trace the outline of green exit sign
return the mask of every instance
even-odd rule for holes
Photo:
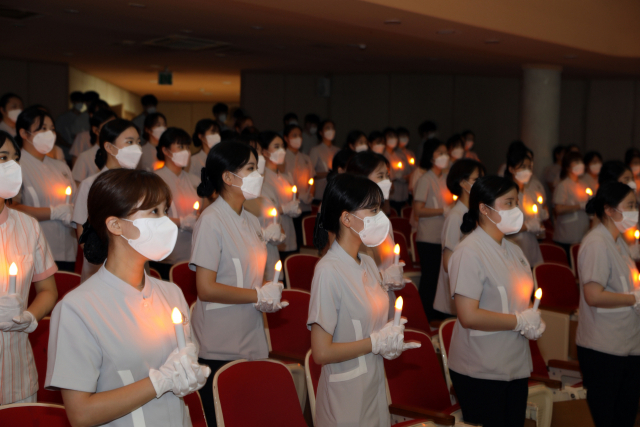
[[[160,71],[158,75],[158,84],[161,85],[172,85],[172,72],[168,71]]]

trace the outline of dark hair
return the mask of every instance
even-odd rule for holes
[[[494,208],[495,200],[513,189],[518,191],[518,187],[512,180],[497,176],[484,176],[476,180],[470,193],[469,207],[469,211],[464,214],[462,223],[460,229],[463,234],[469,233],[476,228],[480,218],[479,204],[483,204]]]
[[[287,125],[284,130],[283,135],[288,137],[291,132],[295,129],[299,129],[302,133],[302,129],[299,125],[291,124],[292,125]]]
[[[339,174],[338,167],[346,171],[347,165],[356,153],[349,149],[342,149],[335,154],[332,160],[332,168],[327,177],[327,180],[332,179],[335,175]]]
[[[485,176],[486,172],[485,167],[480,162],[470,159],[464,159],[464,158],[455,162],[451,167],[447,176],[446,181],[447,187],[451,193],[459,197],[461,196],[463,190],[460,184],[461,181],[468,180],[475,170],[478,170],[479,177]]]
[[[519,144],[512,143],[509,148],[507,154],[507,159],[506,168],[504,174],[505,178],[513,180],[514,178],[513,174],[509,170],[510,166],[515,169],[522,165],[526,159],[533,160],[531,156],[527,147],[520,141],[515,141],[521,143]]]
[[[403,134],[410,135],[410,133],[408,129],[404,127],[399,127],[397,128],[396,129],[396,134],[400,135]]]
[[[70,101],[73,103],[80,102],[84,102],[84,95],[82,92],[78,91],[75,91],[70,94]]]
[[[143,107],[150,106],[157,106],[158,104],[158,100],[155,96],[151,94],[148,94],[141,97],[141,104]]]
[[[237,129],[241,128],[243,124],[249,120],[253,121],[252,117],[251,117],[247,115],[243,115],[243,116],[237,118],[234,124],[234,128],[238,128]]]
[[[602,163],[603,159],[600,153],[596,151],[590,151],[585,154],[583,161],[586,167],[593,159],[598,158]]]
[[[466,137],[470,135],[471,135],[475,137],[475,133],[472,131],[468,129],[466,129],[460,133],[461,137],[466,140]]]
[[[356,153],[348,162],[346,172],[356,175],[368,178],[368,176],[378,168],[380,164],[384,164],[388,167],[390,167],[389,160],[384,156],[371,151],[362,151],[364,152]]]
[[[434,122],[427,120],[428,121],[424,121],[419,125],[418,130],[418,134],[422,137],[426,135],[430,132],[434,132],[437,130],[437,126]]]
[[[161,148],[166,148],[170,150],[170,147],[174,144],[181,144],[187,146],[191,144],[191,138],[188,133],[184,130],[180,128],[174,127],[169,127],[162,135],[156,148],[156,153],[158,160],[165,161],[165,156]]]
[[[334,130],[335,128],[335,123],[330,119],[325,119],[318,125],[317,132],[317,136],[319,141],[322,141],[322,137],[321,133],[326,125],[330,123],[334,126]]]
[[[227,105],[223,103],[217,103],[213,106],[212,110],[213,116],[218,115],[221,113],[228,113],[229,109]]]
[[[382,134],[382,132],[375,130],[373,131],[371,131],[367,139],[369,143],[373,143],[375,140],[380,139],[384,139],[384,134]]]
[[[278,133],[271,131],[264,131],[259,134],[259,141],[260,145],[264,150],[268,150],[269,146],[276,138],[280,138],[280,135]]]
[[[6,109],[7,104],[9,103],[10,99],[15,98],[22,100],[18,95],[14,93],[9,92],[4,94],[0,97],[0,107],[4,109]]]
[[[391,127],[386,127],[382,132],[386,139],[387,134],[392,134],[397,136],[397,133],[395,128]]]
[[[239,138],[239,142],[246,144],[253,147],[254,149],[259,146],[260,146],[260,134],[256,132],[244,132],[248,129],[245,129],[242,133]],[[252,144],[256,146],[254,148]]]
[[[340,238],[340,218],[343,212],[352,212],[363,209],[370,209],[381,205],[384,201],[383,193],[377,184],[365,177],[345,173],[336,176],[328,182],[323,197],[323,203],[316,219],[313,242],[316,247],[321,250],[326,246],[329,240],[328,232],[336,233],[336,239]]]
[[[197,193],[199,197],[210,197],[214,191],[221,195],[224,185],[222,175],[227,171],[234,173],[244,166],[249,162],[252,153],[257,161],[258,157],[256,150],[249,145],[231,141],[223,141],[213,147],[207,156],[206,165],[201,172],[201,182],[197,189]]]
[[[464,147],[464,142],[460,134],[453,134],[447,141],[447,150],[451,150],[457,146]]]
[[[588,201],[585,209],[587,214],[591,215],[595,215],[602,221],[605,214],[604,212],[606,207],[616,208],[628,194],[634,192],[628,185],[615,181],[609,181],[600,186],[595,196]]]
[[[99,111],[104,110],[109,110],[110,108],[109,104],[105,101],[100,99],[97,99],[89,104],[87,110],[88,114],[90,115],[94,114]]]
[[[18,156],[18,161],[21,157],[21,149],[13,137],[8,133],[4,131],[0,130],[0,147],[1,147],[8,141],[12,144]]]
[[[626,165],[630,167],[632,160],[636,158],[640,158],[640,150],[634,147],[631,147],[625,152],[624,161]]]
[[[107,259],[109,242],[109,232],[106,225],[106,220],[110,217],[125,218],[139,211],[150,209],[165,201],[168,209],[171,204],[172,198],[170,189],[162,179],[154,173],[141,170],[115,169],[100,174],[90,188],[87,201],[88,219],[84,226],[79,242],[84,245],[84,256],[91,264],[101,264]]]
[[[83,94],[83,101],[87,104],[89,104],[99,99],[100,99],[100,97],[98,93],[94,91],[88,91]]]
[[[239,119],[248,115],[246,113],[243,109],[239,107],[235,109],[232,115],[233,118],[235,119]]]
[[[568,151],[563,155],[562,165],[560,174],[560,178],[563,179],[568,176],[569,169],[572,162],[578,161],[582,162],[582,157],[581,153]]]
[[[564,153],[565,151],[565,147],[561,145],[557,145],[553,150],[552,152],[553,160],[554,164],[556,161],[556,157],[559,155]]]
[[[285,114],[283,118],[283,123],[286,125],[289,120],[292,119],[298,120],[298,115],[292,112],[288,112],[290,113]]]
[[[613,181],[617,182],[622,175],[627,171],[631,172],[630,168],[621,161],[616,160],[604,162],[600,171],[598,178],[598,182],[601,187],[605,182]]]
[[[577,150],[576,152],[580,153],[580,147],[576,144],[570,144],[566,146],[565,149],[567,151]]]
[[[422,157],[420,160],[420,166],[422,169],[429,170],[433,167],[433,161],[432,163],[434,152],[441,146],[446,146],[442,141],[436,138],[431,138],[424,142],[423,149]]]
[[[235,141],[238,139],[239,135],[235,130],[231,129],[227,129],[220,132],[221,139],[221,142],[228,141]]]
[[[44,125],[44,121],[45,117],[49,117],[55,124],[53,117],[48,112],[44,111],[36,106],[30,106],[21,112],[16,121],[16,133],[15,140],[21,148],[23,146],[23,142],[20,132],[21,128],[30,133],[30,128],[34,123],[38,123],[38,126],[35,131],[42,129]]]
[[[99,147],[95,156],[95,163],[100,171],[106,164],[107,160],[107,153],[105,147],[106,142],[114,144],[117,138],[126,130],[132,127],[137,130],[137,128],[134,123],[128,120],[116,118],[117,119],[105,123],[100,132],[99,139]]]
[[[91,145],[95,145],[98,140],[98,135],[92,131],[94,126],[98,128],[105,122],[113,118],[117,118],[116,114],[112,110],[109,109],[105,110],[101,110],[92,115],[89,119],[90,127],[90,139]]]
[[[144,121],[143,132],[143,137],[145,141],[149,141],[149,134],[146,129],[152,129],[157,123],[160,118],[164,119],[165,123],[167,122],[166,118],[163,114],[159,112],[155,112],[147,115]]]
[[[318,115],[311,113],[310,113],[306,115],[304,120],[306,124],[307,123],[318,124],[320,123],[320,119]]]
[[[202,142],[199,135],[204,135],[207,131],[213,127],[215,131],[219,132],[219,127],[217,123],[213,119],[205,118],[207,119],[202,119],[197,122],[192,138],[193,145],[196,147],[202,147]]]
[[[366,140],[366,136],[365,133],[359,130],[353,130],[348,133],[345,144],[343,147],[344,150],[351,150],[350,145],[354,145],[354,147],[356,142],[360,137],[364,136]]]

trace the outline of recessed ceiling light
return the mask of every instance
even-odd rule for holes
[[[498,39],[487,39],[483,41],[485,42],[483,43],[488,44],[499,44],[500,42],[500,40]]]
[[[387,19],[389,20],[385,20],[384,23],[386,25],[399,25],[401,24],[401,20],[399,19]]]
[[[442,35],[450,35],[456,33],[456,30],[450,29],[442,29],[437,31],[437,34]]]
[[[578,55],[576,54],[567,54],[563,56],[566,59],[574,59],[578,57]]]
[[[146,8],[146,4],[136,3],[131,2],[127,4],[131,7],[142,8]]]
[[[252,26],[250,27],[254,30],[263,30],[263,27],[261,26],[257,26],[258,25],[254,26]]]
[[[153,79],[155,80],[149,80],[149,83],[157,83],[157,80]]]
[[[64,12],[72,14],[76,14],[79,13],[79,10],[73,9],[65,9]]]

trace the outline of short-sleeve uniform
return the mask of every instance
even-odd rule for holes
[[[592,191],[594,195],[596,194],[599,186],[597,179],[588,173],[584,173],[579,179],[583,182],[586,187],[591,188]]]
[[[0,130],[4,131],[11,135],[13,137],[15,137],[17,134],[15,127],[11,127],[3,120],[1,121],[0,122]]]
[[[140,291],[112,274],[103,266],[98,272],[77,288],[70,292],[56,305],[51,318],[46,382],[45,387],[67,389],[92,393],[114,390],[147,378],[151,368],[158,369],[164,364],[169,355],[178,345],[171,315],[173,308],[177,306],[186,320],[189,316],[189,308],[180,289],[175,285],[145,275],[145,287]],[[161,426],[191,426],[183,400],[168,392],[159,398],[155,398],[138,409],[105,425],[112,427]],[[188,323],[184,322],[187,341],[191,341]]]
[[[9,283],[9,266],[14,262],[18,268],[18,274],[16,278],[16,291],[22,298],[24,302],[23,309],[27,309],[27,304],[31,283],[42,281],[55,273],[57,268],[45,237],[37,220],[30,216],[4,206],[0,216],[0,298],[7,295]],[[38,377],[33,354],[27,333],[21,332],[6,332],[0,331],[0,405],[5,405],[25,399],[34,394],[38,389]]]
[[[148,142],[142,146],[142,152],[141,159],[138,165],[138,169],[145,170],[149,172],[153,172],[156,164],[158,164],[157,151],[156,147],[149,142]]]
[[[293,251],[297,250],[297,244],[296,235],[293,218],[283,213],[282,208],[283,205],[292,201],[293,197],[292,186],[293,188],[293,180],[290,174],[285,174],[277,173],[265,167],[264,181],[262,189],[262,196],[268,198],[277,208],[279,212],[279,216],[286,238],[278,247],[280,251],[285,252]]]
[[[73,166],[72,174],[75,181],[81,182],[88,177],[94,175],[99,172],[99,170],[95,162],[96,154],[99,149],[99,144],[96,144],[85,151],[79,154],[75,163]]]
[[[333,336],[332,341],[337,343],[352,342],[368,338],[372,332],[380,330],[388,320],[389,300],[380,283],[380,275],[373,260],[364,254],[359,254],[360,262],[356,261],[342,249],[338,242],[334,241],[329,251],[319,262],[316,267],[311,289],[311,295],[307,325],[310,329],[314,323]],[[375,426],[386,427],[390,425],[390,419],[386,394],[383,357],[369,353],[362,356],[342,362],[323,365],[316,398],[316,420],[318,426]]]
[[[408,166],[408,160],[404,154],[399,148],[390,153],[386,150],[384,151],[384,155],[390,163],[390,178],[393,184],[393,187],[390,194],[389,199],[395,202],[406,202],[408,199],[408,183],[405,178],[410,174],[411,170]]]
[[[202,176],[201,175],[202,168],[204,168],[206,164],[207,154],[201,149],[200,151],[191,157],[189,168],[184,170],[198,177]]]
[[[580,282],[580,301],[579,310],[580,314],[576,339],[576,345],[616,356],[640,355],[640,319],[631,307],[607,308],[593,307],[587,304],[584,295],[584,285],[591,282],[599,283],[608,292],[628,294],[638,288],[638,271],[622,235],[615,242],[610,232],[601,223],[587,234],[581,243],[578,258]]]
[[[436,209],[441,209],[452,202],[452,197],[446,186],[446,178],[447,174],[443,172],[439,178],[432,170],[428,170],[417,182],[414,194],[414,201],[425,202],[425,208]],[[441,244],[441,233],[445,218],[443,214],[436,216],[419,218],[417,230],[417,241],[437,244]]]
[[[554,241],[565,244],[571,244],[580,243],[589,227],[589,217],[583,209],[574,212],[562,215],[558,215],[556,219],[556,227],[554,233]],[[579,180],[575,182],[569,178],[566,178],[557,185],[554,192],[553,199],[553,204],[570,205],[575,205],[587,202],[589,197],[586,192],[586,187],[584,183]]]
[[[406,165],[407,171],[407,175],[411,175],[416,168],[416,161],[419,160],[414,153],[414,152],[405,147],[401,147],[400,149],[399,147],[400,152],[403,154],[407,161]],[[411,161],[411,160],[413,160],[413,165]]]
[[[324,143],[320,143],[312,148],[310,152],[310,156],[312,167],[315,169],[316,173],[322,173],[329,172],[332,168],[332,163],[334,155],[339,151],[339,148],[333,145],[328,146]],[[327,183],[327,178],[315,179],[316,190],[315,188],[315,199],[321,200],[323,196]]]
[[[457,294],[479,301],[479,309],[508,314],[525,311],[529,304],[533,288],[533,280],[530,266],[519,247],[505,239],[499,244],[479,226],[460,243],[452,255],[449,267],[450,285],[452,297]],[[451,339],[449,361],[450,369],[459,374],[481,379],[508,381],[529,377],[532,370],[532,364],[528,340],[517,331],[502,331],[488,332],[464,328],[459,321],[456,321]]]
[[[190,268],[195,271],[196,266],[217,272],[217,282],[225,285],[248,289],[254,289],[262,285],[266,259],[266,246],[263,240],[259,223],[255,216],[243,209],[239,216],[221,196],[201,214],[194,230]],[[244,358],[254,360],[268,357],[268,349],[262,314],[251,304],[239,304],[229,305],[202,301],[198,298],[193,314],[193,328],[195,336],[200,344],[199,358],[211,360],[235,360]]]
[[[297,195],[300,201],[300,208],[302,212],[307,212],[311,211],[311,202],[313,198],[310,193],[309,179],[315,177],[315,170],[311,162],[310,156],[299,151],[295,154],[291,151],[287,149],[285,157],[285,172],[289,174],[293,178],[293,182],[297,187],[298,192]]]
[[[41,162],[26,151],[22,149],[21,165],[23,178],[22,195],[22,204],[33,207],[46,208],[64,204],[66,199],[65,190],[69,185],[74,195],[77,187],[68,167],[64,162],[52,159],[46,156]],[[77,251],[77,239],[74,229],[66,226],[60,220],[49,220],[39,222],[49,244],[55,261],[75,262]]]
[[[453,252],[462,238],[462,233],[460,229],[464,214],[468,212],[468,208],[460,201],[458,200],[445,219],[441,238],[443,252],[446,248]],[[440,312],[449,314],[456,315],[456,307],[450,291],[449,280],[449,275],[444,269],[444,256],[441,261],[440,270],[434,304],[434,308]]]
[[[167,184],[171,191],[172,197],[172,203],[167,214],[173,218],[183,218],[194,213],[193,206],[197,200],[202,205],[202,200],[197,194],[196,188],[200,183],[200,178],[183,170],[179,175],[177,175],[165,167],[154,172]],[[162,262],[168,264],[174,264],[189,260],[191,250],[192,232],[180,229],[178,235],[175,247],[171,254]]]
[[[83,131],[75,136],[70,152],[71,155],[77,157],[82,153],[92,147],[91,142],[90,131]]]
[[[525,230],[511,235],[507,236],[509,240],[518,245],[525,255],[530,265],[535,266],[543,262],[541,250],[537,238],[535,234]],[[533,205],[537,203],[537,192],[529,186],[529,183],[523,187],[523,191],[518,193],[518,207],[523,213],[524,221],[534,218],[541,213],[539,210],[537,214],[533,213]]]

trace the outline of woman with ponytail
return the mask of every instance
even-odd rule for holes
[[[88,217],[88,207],[87,202],[90,189],[92,185],[99,176],[108,170],[123,168],[130,169],[135,169],[141,156],[140,139],[135,125],[130,121],[122,119],[115,119],[115,115],[101,124],[96,129],[94,118],[102,113],[98,113],[92,117],[92,131],[99,134],[98,150],[95,155],[95,163],[99,168],[99,172],[83,180],[79,189],[74,207],[72,219],[76,226],[76,232],[79,239],[83,233],[83,227]],[[101,263],[93,264],[85,258],[83,264],[81,278],[82,283],[99,270]]]
[[[523,213],[518,207],[518,189],[516,184],[507,178],[488,176],[477,179],[470,192],[469,211],[464,215],[461,232],[470,234],[455,248],[449,263],[450,291],[455,301],[458,317],[454,327],[449,354],[450,375],[466,422],[490,427],[523,426],[527,404],[528,379],[533,369],[528,339],[538,340],[546,328],[538,310],[529,309],[533,288],[533,279],[530,266],[521,249],[504,237],[520,230],[523,223]]]
[[[104,123],[117,118],[116,114],[111,110],[107,108],[98,111],[91,115],[89,119],[91,127],[90,132],[88,130],[91,147],[78,155],[72,169],[72,175],[78,187],[84,179],[99,172],[103,168],[96,165],[96,155],[101,146],[98,143],[100,131]]]
[[[587,203],[586,210],[588,214],[597,216],[601,222],[585,236],[581,243],[578,258],[580,293],[579,320],[576,339],[579,360],[585,386],[588,390],[587,401],[596,427],[615,425],[632,427],[635,423],[640,395],[640,294],[640,284],[636,263],[632,260],[630,248],[623,239],[624,232],[637,226],[638,220],[638,208],[634,191],[627,185],[613,180],[601,185],[595,197]]]
[[[193,331],[200,345],[199,362],[211,367],[213,372],[206,385],[200,392],[208,426],[215,427],[216,422],[212,383],[215,372],[229,361],[240,359],[256,360],[268,357],[268,346],[263,324],[262,312],[274,312],[289,304],[281,300],[282,282],[264,280],[267,251],[265,239],[265,231],[261,229],[259,219],[244,208],[245,201],[260,197],[263,179],[257,170],[258,156],[256,151],[248,145],[226,140],[214,146],[209,153],[198,191],[199,197],[209,197],[215,192],[219,194],[219,198],[202,212],[194,228],[191,257],[189,267],[196,272],[198,298],[193,311]]]

